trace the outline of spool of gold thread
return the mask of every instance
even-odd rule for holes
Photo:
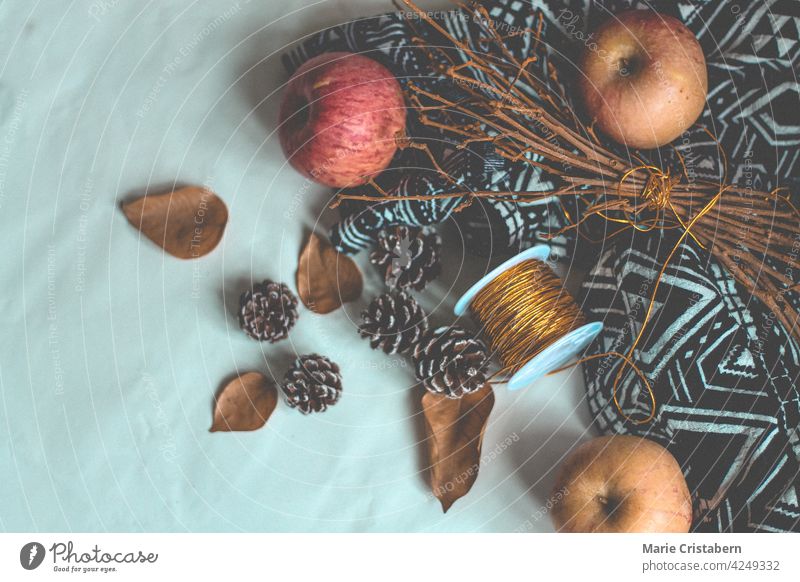
[[[466,292],[456,304],[454,311],[458,317],[469,311],[486,338],[491,350],[502,363],[497,375],[507,377],[509,389],[514,390],[526,387],[544,375],[561,370],[593,341],[603,328],[602,322],[587,322],[584,315],[559,278],[545,262],[551,252],[548,246],[540,245],[522,252],[505,262],[486,275]],[[620,358],[624,363],[615,376],[612,389],[612,401],[623,416],[636,424],[646,423],[654,418],[656,410],[655,396],[648,380],[633,361],[631,354],[624,354],[614,351],[580,357],[575,364],[610,355]],[[618,399],[618,387],[627,366],[635,372],[645,387],[651,402],[650,413],[646,418],[634,419],[624,412]]]
[[[551,253],[549,247],[540,245],[524,251],[495,268],[474,285],[459,299],[454,310],[456,315],[462,315],[468,311],[479,326],[491,350],[501,362],[501,369],[497,375],[508,376],[508,388],[514,390],[527,386],[537,379],[561,367],[586,348],[602,329],[602,322],[587,323],[584,315],[559,278],[545,262]]]
[[[501,361],[502,367],[499,374],[512,375],[554,343],[585,324],[584,315],[557,275],[542,260],[528,259],[513,266],[501,273],[480,290],[470,304],[470,311],[487,340],[492,351]]]

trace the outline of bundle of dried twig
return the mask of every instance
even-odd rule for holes
[[[791,333],[800,340],[797,311],[783,298],[788,291],[797,289],[796,263],[800,252],[800,214],[779,188],[766,193],[728,183],[726,170],[717,183],[690,179],[682,157],[676,152],[681,167],[676,173],[658,167],[633,154],[634,165],[604,145],[590,126],[583,124],[569,103],[552,59],[541,59],[548,48],[542,37],[543,17],[538,13],[534,28],[503,33],[480,3],[459,3],[460,11],[480,28],[480,52],[458,39],[411,0],[401,0],[429,32],[415,36],[415,43],[436,63],[440,74],[458,84],[463,97],[450,100],[409,81],[408,100],[422,124],[437,129],[460,148],[488,141],[501,157],[535,166],[560,181],[553,189],[533,192],[471,191],[441,169],[442,162],[425,143],[408,136],[401,145],[421,149],[429,155],[433,166],[454,187],[440,194],[401,197],[422,200],[463,197],[461,208],[480,198],[543,199],[553,197],[580,197],[586,208],[579,219],[567,215],[568,229],[578,229],[589,216],[599,216],[618,226],[614,234],[631,227],[641,231],[678,229],[681,233],[665,264],[687,237],[709,250],[743,287],[762,301]],[[532,35],[530,55],[520,61],[507,46],[509,37],[521,34]],[[344,199],[377,202],[374,196],[342,192],[334,204]],[[378,199],[382,202],[393,199],[380,190]],[[432,35],[443,42],[431,43]],[[720,149],[724,168],[726,154]],[[651,295],[655,298],[658,280]]]

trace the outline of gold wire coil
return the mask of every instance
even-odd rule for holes
[[[585,324],[585,317],[573,298],[564,287],[562,281],[545,263],[536,259],[528,259],[502,272],[479,291],[469,305],[470,313],[479,325],[490,346],[491,351],[499,357],[502,367],[497,374],[511,376],[557,340]],[[649,380],[631,359],[638,337],[629,355],[612,351],[582,357],[572,364],[568,364],[550,372],[554,373],[594,359],[610,356],[619,357],[624,363],[615,374],[612,391],[612,399],[617,409],[625,419],[635,424],[646,424],[654,418],[656,413],[656,399]],[[618,399],[618,387],[626,367],[631,367],[645,387],[650,400],[650,412],[645,418],[635,419],[624,411]]]
[[[559,277],[544,262],[534,259],[528,259],[504,271],[478,292],[470,304],[470,311],[474,319],[479,323],[493,353],[497,355],[503,367],[497,374],[512,375],[554,342],[585,323],[585,317]]]

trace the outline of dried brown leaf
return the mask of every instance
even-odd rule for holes
[[[348,257],[337,252],[330,243],[311,232],[309,239],[300,256],[297,274],[297,287],[299,296],[306,307],[314,312],[325,314],[336,310],[343,304],[357,299],[361,294],[363,286],[363,278],[358,266]]]
[[[422,397],[422,405],[425,422],[430,469],[430,485],[435,496],[440,500],[443,511],[447,512],[454,502],[469,492],[476,479],[478,474],[482,442],[489,415],[494,405],[494,396],[491,385],[487,383],[483,388],[460,399],[452,399],[428,392]]]
[[[122,209],[129,222],[151,240],[170,254],[183,259],[189,259],[201,257],[213,250],[222,238],[228,218],[228,212],[225,204],[215,193],[200,187],[190,186],[172,192],[158,195],[147,195],[122,205]]]
[[[250,372],[236,378],[227,384],[217,396],[213,422],[209,432],[226,431],[252,431],[260,428],[265,424],[277,405],[278,394],[275,384],[258,372]]]

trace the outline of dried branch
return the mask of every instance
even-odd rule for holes
[[[410,136],[404,145],[425,151],[435,171],[454,188],[439,194],[397,196],[340,193],[334,205],[346,199],[380,203],[395,200],[431,200],[460,197],[466,200],[457,211],[479,198],[512,198],[516,200],[537,200],[558,196],[578,196],[587,203],[579,220],[570,219],[566,230],[578,230],[588,217],[600,216],[624,229],[652,230],[683,229],[681,241],[689,237],[712,253],[742,286],[761,300],[798,340],[798,314],[783,297],[796,284],[790,275],[798,272],[799,212],[777,189],[769,192],[741,188],[727,183],[727,160],[720,146],[724,174],[719,182],[689,180],[683,158],[676,150],[683,172],[678,175],[644,162],[633,165],[603,145],[591,127],[583,124],[568,103],[554,63],[541,58],[548,47],[542,38],[543,14],[536,13],[536,27],[522,31],[532,39],[532,52],[520,61],[512,52],[485,7],[476,2],[456,3],[478,28],[483,41],[479,52],[452,34],[411,0],[401,0],[427,29],[408,19],[414,30],[413,43],[424,51],[439,74],[459,87],[463,97],[453,101],[408,82],[409,100],[423,125],[436,129],[462,149],[477,143],[491,143],[497,154],[515,162],[525,162],[564,182],[548,190],[532,192],[469,190],[442,169],[442,161],[423,143]],[[547,62],[547,70],[534,70],[541,62]]]

